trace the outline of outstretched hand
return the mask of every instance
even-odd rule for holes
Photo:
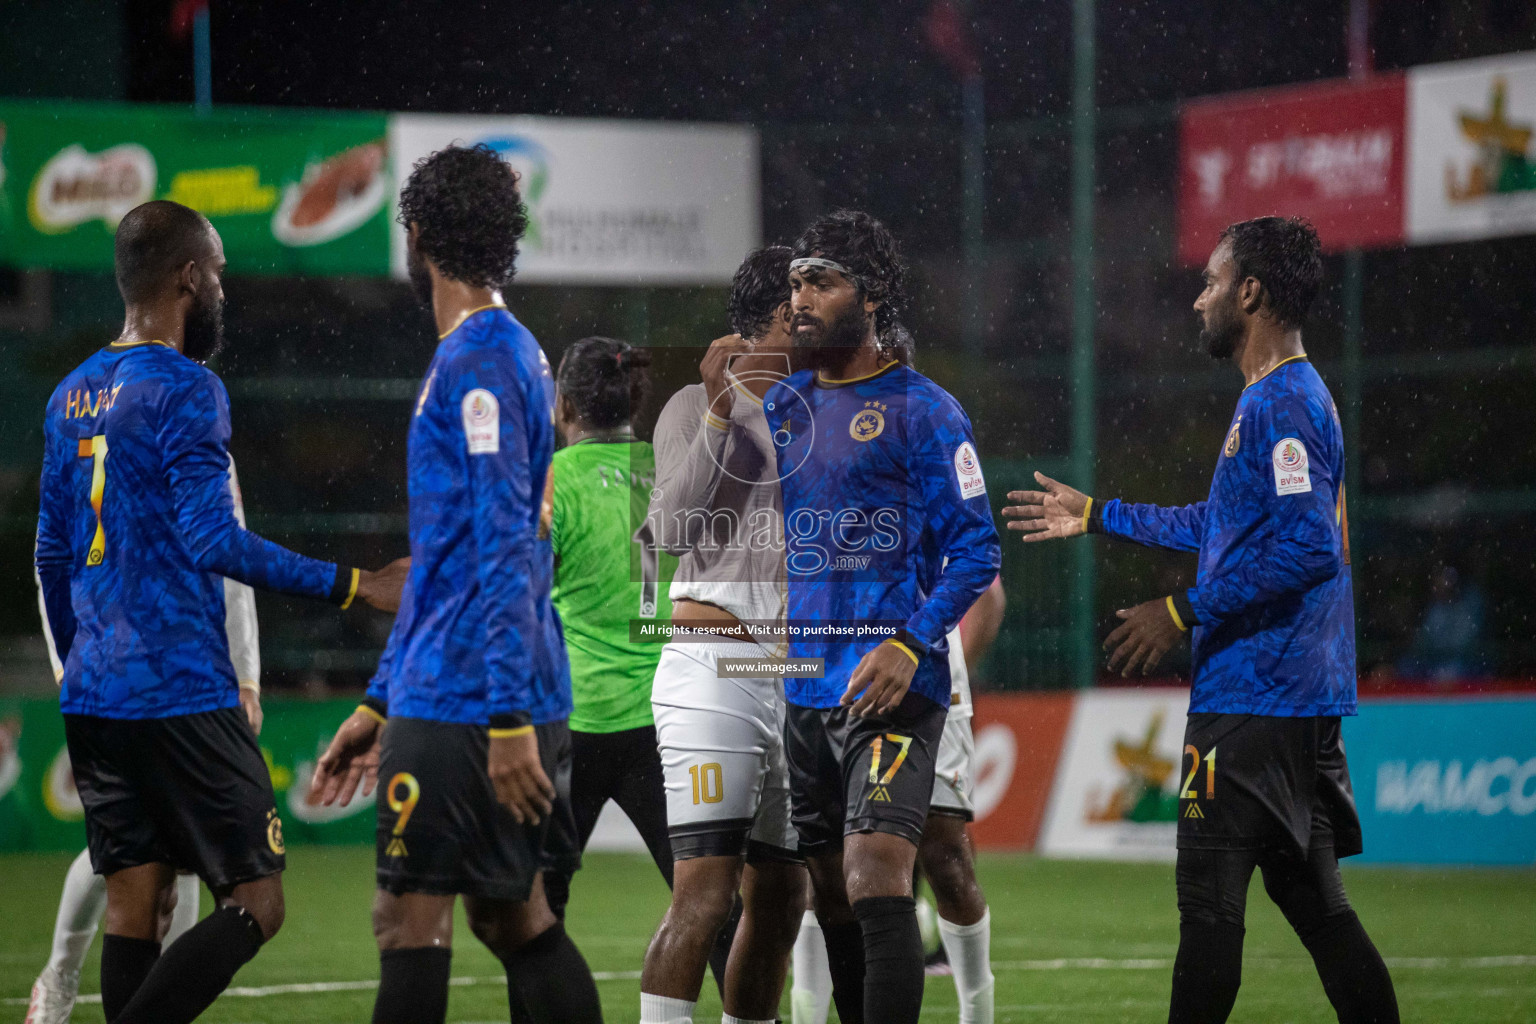
[[[374,791],[377,780],[380,753],[379,744],[383,725],[376,719],[360,710],[353,713],[342,725],[316,766],[311,782],[308,798],[309,804],[330,806],[338,802],[343,806],[349,804],[361,783],[365,797]]]
[[[1167,598],[1158,598],[1115,613],[1123,622],[1104,640],[1103,649],[1112,651],[1107,667],[1125,677],[1131,676],[1138,666],[1142,675],[1148,675],[1157,666],[1164,654],[1182,639],[1183,632],[1175,622],[1169,609]]]
[[[401,601],[401,595],[411,567],[411,558],[409,556],[395,560],[376,572],[360,571],[357,596],[376,609],[392,613],[397,612]]]
[[[1090,497],[1037,471],[1033,476],[1044,490],[1008,491],[1009,500],[1018,503],[1001,509],[1003,517],[1010,520],[1006,525],[1009,530],[1023,533],[1023,542],[1033,542],[1076,536],[1086,532],[1083,519]]]

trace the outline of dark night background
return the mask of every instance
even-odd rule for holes
[[[989,121],[982,351],[962,352],[956,325],[966,282],[960,257],[960,84],[924,36],[929,0],[876,3],[245,3],[213,1],[213,101],[228,104],[747,122],[761,128],[764,240],[788,239],[815,214],[843,205],[867,208],[899,233],[916,272],[918,365],[961,399],[973,418],[995,501],[1036,467],[1064,473],[1069,449],[1071,4],[1065,0],[971,4]],[[1366,253],[1362,495],[1350,494],[1362,673],[1390,672],[1412,647],[1435,581],[1453,568],[1462,600],[1481,604],[1476,675],[1535,676],[1536,404],[1531,402],[1536,238],[1513,239]],[[1178,504],[1202,497],[1240,381],[1195,350],[1197,273],[1173,261],[1178,101],[1192,96],[1346,76],[1348,0],[1100,2],[1097,9],[1098,186],[1095,231],[1100,493]],[[427,323],[400,283],[371,280],[231,279],[226,282],[231,349],[220,366],[234,397],[235,443],[253,526],[307,552],[371,564],[403,552],[403,538],[382,527],[338,536],[300,532],[309,513],[399,514],[404,508],[402,403],[264,400],[261,377],[418,377],[427,360]],[[170,1],[13,0],[0,9],[0,95],[184,103],[192,97],[190,40],[172,34]],[[556,361],[564,345],[588,333],[609,333],[658,346],[698,346],[724,331],[723,290],[515,287],[508,299]],[[117,330],[121,309],[106,275],[0,273],[0,300],[32,310],[0,321],[0,352],[46,394],[54,380]],[[1370,42],[1378,71],[1536,48],[1536,5],[1526,0],[1384,0],[1375,4]],[[39,655],[29,569],[41,402],[0,411],[0,673],[16,676]],[[367,612],[319,616],[300,602],[260,599],[269,685],[348,685],[362,680],[388,623]],[[1061,686],[1066,554],[1005,545],[1010,628],[984,673],[995,686]],[[1193,559],[1100,544],[1098,616],[1193,580]],[[1340,258],[1332,258],[1306,344],[1332,386],[1340,349]]]

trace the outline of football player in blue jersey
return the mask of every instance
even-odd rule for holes
[[[1312,956],[1327,996],[1343,1024],[1394,1024],[1399,1018],[1391,976],[1345,895],[1337,859],[1361,852],[1361,834],[1340,734],[1340,716],[1356,714],[1356,663],[1342,429],[1330,394],[1303,350],[1301,327],[1322,280],[1319,237],[1305,221],[1267,216],[1230,226],[1208,260],[1195,308],[1202,316],[1201,338],[1214,358],[1234,360],[1245,379],[1206,501],[1176,508],[1098,500],[1036,473],[1043,490],[1010,492],[1015,505],[1002,510],[1028,542],[1097,532],[1151,546],[1199,553],[1196,586],[1117,612],[1123,622],[1106,639],[1111,670],[1149,672],[1187,631],[1193,635],[1192,688],[1184,751],[1189,767],[1179,796],[1177,880],[1181,939],[1174,969],[1170,1024],[1217,1024],[1227,1019],[1239,989],[1247,889],[1254,869]]]
[[[438,342],[410,420],[408,454],[409,527],[412,564],[400,612],[365,702],[342,726],[315,773],[321,803],[348,802],[361,781],[385,780],[378,806],[375,932],[381,955],[381,979],[373,1015],[374,1024],[432,1024],[447,1013],[454,898],[463,896],[470,929],[505,966],[513,1021],[600,1022],[601,1008],[588,966],[546,901],[543,870],[573,871],[580,861],[570,800],[572,692],[561,626],[551,603],[553,556],[550,542],[538,538],[541,502],[554,448],[554,378],[533,335],[508,311],[500,291],[510,283],[527,217],[514,171],[489,148],[452,146],[418,161],[399,199],[399,221],[407,229],[410,279],[436,319]]]
[[[840,211],[816,220],[797,241],[790,269],[793,344],[809,365],[768,390],[764,407],[775,446],[783,500],[790,660],[820,659],[823,675],[785,678],[785,738],[794,822],[808,863],[840,1018],[847,1024],[915,1022],[922,1007],[923,952],[912,887],[913,866],[933,797],[936,761],[951,693],[947,636],[996,576],[1001,556],[969,420],[952,396],[910,367],[910,339],[898,321],[907,275],[896,241],[886,228],[864,212]]]
[[[47,627],[62,663],[61,702],[70,757],[85,816],[92,868],[106,877],[107,903],[101,971],[103,1008],[110,1022],[176,1024],[196,1018],[282,924],[284,848],[270,778],[239,698],[225,627],[225,577],[259,588],[329,600],[345,608],[356,596],[389,611],[398,601],[404,566],[368,573],[298,555],[246,531],[236,519],[230,485],[228,398],[220,379],[203,365],[221,346],[224,255],[218,234],[200,214],[174,202],[154,201],[131,210],[117,226],[115,274],[127,308],[123,334],[70,372],[47,403],[36,556]],[[177,868],[195,871],[213,892],[216,910],[160,955]]]

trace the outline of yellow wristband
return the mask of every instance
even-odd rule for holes
[[[351,578],[348,595],[345,600],[340,606],[341,610],[346,610],[356,597],[360,580],[360,570],[357,568],[352,568],[351,573]]]
[[[387,724],[387,718],[371,707],[364,704],[359,704],[353,713],[360,712],[373,719],[380,724]]]
[[[906,645],[900,641],[892,639],[884,641],[899,649],[907,655],[913,661],[914,665],[920,665],[921,663],[917,655]]]
[[[1173,621],[1181,632],[1187,632],[1188,628],[1183,622],[1178,612],[1172,594],[1166,598],[1166,604]]]
[[[1094,498],[1088,497],[1082,517],[1082,527],[1084,534],[1088,533],[1089,518]]]
[[[512,738],[522,736],[534,732],[534,725],[525,725],[520,727],[510,728],[489,728],[489,735],[491,739]]]

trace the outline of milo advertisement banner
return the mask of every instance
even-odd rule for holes
[[[0,851],[82,849],[85,842],[82,807],[75,788],[64,736],[63,721],[56,701],[44,699],[0,699]],[[354,710],[355,700],[312,702],[272,700],[265,705],[265,722],[258,741],[272,778],[285,843],[372,843],[374,826],[373,797],[356,797],[347,808],[315,806],[308,801],[314,765],[339,724]]]
[[[113,232],[128,209],[151,199],[171,199],[203,212],[221,233],[232,273],[386,274],[388,270],[392,173],[389,167],[385,115],[342,113],[312,114],[243,109],[199,115],[179,107],[0,102],[0,263],[61,269],[111,269]]]

